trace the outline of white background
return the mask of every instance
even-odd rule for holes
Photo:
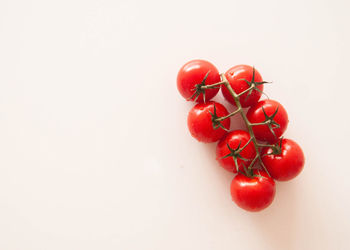
[[[349,4],[347,0],[241,1],[129,1],[65,0],[57,1],[35,0],[1,0],[0,5],[0,250],[90,250],[95,249],[146,250],[273,249],[349,249],[350,211],[349,120],[349,42]],[[294,139],[303,147],[306,157],[306,167],[297,179],[287,183],[278,183],[275,202],[261,213],[248,213],[236,207],[230,198],[229,187],[233,175],[220,168],[215,160],[215,144],[207,145],[196,142],[187,131],[186,118],[192,103],[184,101],[175,88],[177,71],[186,61],[197,58],[208,59],[222,72],[239,63],[255,65],[265,79],[275,83],[264,88],[270,97],[281,102],[289,113],[290,122],[286,137]],[[232,127],[237,129],[241,123],[237,118]]]

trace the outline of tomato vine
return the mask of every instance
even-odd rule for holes
[[[302,171],[305,160],[302,149],[295,141],[281,137],[288,126],[288,114],[282,105],[278,102],[270,99],[263,91],[266,82],[255,68],[247,65],[237,65],[231,68],[224,74],[220,74],[216,67],[208,61],[202,60],[191,60],[180,69],[177,79],[177,86],[180,93],[186,100],[197,102],[188,113],[187,122],[191,135],[200,142],[207,143],[218,142],[216,148],[216,155],[218,163],[226,170],[237,174],[232,180],[230,189],[232,200],[240,207],[248,211],[260,211],[271,204],[275,195],[275,180],[286,181],[293,179]],[[248,130],[230,130],[231,118],[239,113]],[[237,108],[230,113],[220,102],[210,101],[221,90],[224,99]],[[268,97],[264,100],[259,100],[262,94]],[[250,108],[246,113],[243,108]]]
[[[230,93],[234,100],[236,105],[237,109],[228,115],[223,117],[216,117],[213,115],[215,119],[213,119],[213,127],[216,128],[218,127],[217,123],[229,118],[239,113],[243,119],[246,125],[252,141],[254,145],[256,151],[256,155],[255,157],[247,168],[245,168],[245,174],[249,177],[254,177],[253,171],[253,167],[258,159],[261,165],[267,173],[270,177],[270,175],[262,160],[262,158],[259,148],[266,146],[263,144],[258,144],[257,140],[253,131],[253,126],[262,125],[268,125],[272,133],[274,133],[273,130],[272,124],[279,126],[273,119],[275,115],[278,111],[278,107],[275,112],[272,116],[268,116],[264,122],[260,123],[251,123],[248,119],[244,111],[240,101],[239,97],[248,92],[248,97],[253,89],[257,89],[256,86],[267,83],[269,83],[265,81],[261,82],[254,82],[254,76],[252,81],[250,82],[245,79],[241,79],[249,83],[249,86],[250,87],[238,94],[234,91],[229,83],[226,78],[224,74],[221,74],[221,81],[210,85],[201,86],[202,89],[209,89],[215,87],[219,85],[224,85]],[[271,147],[278,148],[278,145],[271,145]],[[240,171],[237,164],[236,165],[238,171]],[[255,70],[253,67],[253,77]],[[233,156],[235,161],[236,162],[236,158],[237,157]],[[246,145],[251,142],[249,141]]]

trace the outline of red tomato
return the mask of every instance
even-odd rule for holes
[[[237,173],[237,168],[233,156],[226,157],[230,154],[232,154],[232,152],[227,145],[233,150],[238,149],[242,149],[248,142],[250,143],[236,156],[238,166],[240,171],[244,172],[244,166],[248,167],[251,162],[254,158],[256,154],[255,148],[253,142],[251,141],[249,142],[250,139],[249,133],[243,130],[236,130],[232,131],[222,138],[217,145],[216,152],[216,156],[217,160],[222,167],[227,170],[231,172]]]
[[[246,176],[242,174],[237,174],[232,181],[231,186],[231,192],[232,200],[240,207],[248,211],[255,212],[260,211],[265,208],[269,206],[272,202],[274,198],[275,194],[275,183],[273,179],[267,175],[267,173],[263,171],[259,171],[255,170],[253,174],[261,176],[255,176],[252,178]]]
[[[188,127],[192,136],[198,140],[198,141],[208,143],[217,141],[224,136],[227,132],[221,127],[214,129],[212,121],[212,115],[210,115],[215,113],[219,117],[225,116],[229,114],[226,108],[222,104],[215,102],[211,102],[205,103],[200,103],[194,106],[190,111],[188,115]],[[229,130],[230,127],[230,118],[221,121],[222,126]],[[215,106],[215,112],[214,109],[214,104]]]
[[[266,125],[267,124],[253,126],[253,131],[257,139],[263,141],[267,141],[274,144],[277,140],[285,131],[289,122],[287,112],[281,104],[276,101],[272,100],[264,100],[259,102],[248,110],[247,115],[249,122],[254,123],[260,123],[264,122],[267,118],[266,116],[274,118],[272,124]],[[272,129],[274,133],[271,132],[271,128]]]
[[[208,101],[214,97],[218,92],[220,88],[207,89],[202,91],[198,93],[198,98],[195,94],[196,90],[196,85],[199,84],[208,85],[220,82],[220,75],[217,69],[214,65],[207,61],[203,60],[193,60],[188,62],[179,70],[177,78],[177,87],[180,93],[185,99],[199,102]],[[205,93],[205,100],[203,100],[203,93]]]
[[[281,145],[281,153],[274,155],[272,148],[264,148],[262,152],[263,157],[262,158],[263,162],[271,176],[276,180],[281,181],[287,181],[292,179],[298,175],[302,171],[305,161],[304,155],[302,150],[298,144],[292,140],[288,139],[283,139]]]
[[[245,90],[251,86],[246,81],[258,83],[257,87],[261,92],[255,89],[253,89],[251,93],[248,92],[240,96],[240,102],[243,107],[248,107],[257,103],[261,96],[264,87],[263,84],[258,84],[264,81],[263,80],[259,72],[255,68],[254,76],[253,80],[253,67],[246,65],[237,65],[228,70],[225,74],[226,79],[227,79],[234,91],[238,94]],[[235,105],[234,99],[226,87],[223,84],[221,88],[223,95],[227,101],[234,105]],[[247,81],[241,80],[243,79]]]

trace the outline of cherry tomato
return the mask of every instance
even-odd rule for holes
[[[276,142],[280,136],[284,133],[287,128],[288,122],[289,122],[287,112],[281,104],[276,101],[272,100],[264,100],[259,102],[248,110],[247,115],[249,122],[254,123],[261,123],[269,119],[271,120],[270,124],[257,125],[253,126],[253,131],[257,139],[262,141],[266,141],[272,143]]]
[[[202,142],[208,143],[217,141],[224,136],[227,132],[223,128],[219,126],[215,129],[212,122],[212,114],[216,113],[217,117],[222,117],[229,114],[226,108],[221,104],[213,101],[205,103],[200,103],[194,106],[190,111],[188,115],[188,119],[187,121],[188,125],[191,135],[199,141]],[[222,126],[228,130],[230,127],[230,119],[226,119],[221,122]]]
[[[262,171],[255,170],[254,172],[255,176],[251,178],[246,176],[242,174],[237,174],[232,181],[231,186],[231,192],[232,200],[240,207],[248,211],[255,212],[260,211],[265,208],[269,206],[272,202],[274,198],[275,194],[275,183],[273,179],[268,176],[266,172]]]
[[[220,82],[220,75],[217,69],[214,65],[207,61],[203,60],[192,60],[183,65],[179,71],[177,77],[177,87],[180,93],[185,99],[199,102],[208,101],[214,97],[218,92],[219,88],[206,89],[206,90],[200,91],[196,94],[196,84],[208,85]],[[205,100],[202,98],[205,92]]]
[[[263,157],[262,158],[263,162],[271,176],[276,180],[281,181],[287,181],[292,179],[298,175],[302,171],[305,161],[304,155],[302,149],[297,143],[290,139],[282,139],[280,147],[280,152],[277,154],[272,154],[274,149],[270,148],[264,148],[262,152]]]
[[[263,89],[263,84],[258,84],[264,82],[259,72],[254,68],[254,80],[253,77],[253,67],[246,65],[238,65],[229,69],[225,74],[226,79],[227,79],[234,91],[238,94],[245,90],[249,88],[252,83],[254,82],[256,86],[260,91],[253,89],[251,93],[247,92],[240,97],[240,102],[243,107],[248,107],[257,103],[261,96]],[[223,84],[221,88],[223,95],[227,101],[234,105],[235,105],[234,99],[226,87]],[[247,83],[246,81],[251,82]]]
[[[231,172],[237,173],[237,167],[235,163],[235,158],[237,160],[237,164],[240,171],[244,171],[244,166],[248,167],[251,162],[255,157],[256,153],[254,145],[252,141],[249,142],[250,138],[249,133],[243,130],[234,130],[229,133],[218,142],[216,150],[216,158],[220,165],[225,169]],[[244,149],[240,152],[234,156],[234,152],[231,150],[241,150],[244,146]]]

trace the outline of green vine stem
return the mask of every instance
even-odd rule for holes
[[[235,102],[237,109],[228,115],[223,117],[219,117],[214,121],[218,122],[240,113],[240,114],[246,125],[251,138],[251,142],[253,142],[256,152],[256,156],[248,167],[248,171],[246,171],[247,176],[252,177],[252,168],[258,159],[260,164],[269,176],[270,175],[264,164],[262,160],[262,155],[260,154],[259,147],[275,147],[275,145],[266,145],[258,143],[253,131],[253,126],[259,125],[263,125],[268,124],[270,120],[260,123],[253,123],[249,122],[240,102],[240,96],[246,93],[255,88],[254,83],[247,89],[238,94],[234,91],[226,78],[224,74],[221,74],[222,81],[211,85],[207,85],[202,87],[204,89],[215,88],[220,85],[224,85],[232,96]]]

